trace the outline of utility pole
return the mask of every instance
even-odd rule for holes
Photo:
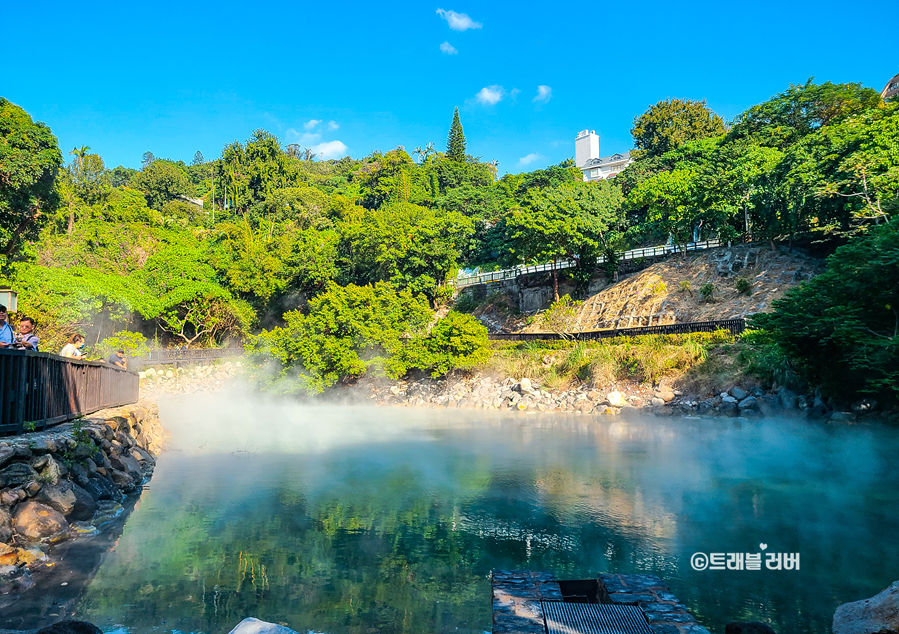
[[[212,220],[213,226],[215,221],[215,192],[214,169],[214,162],[213,160],[211,167],[212,192]]]

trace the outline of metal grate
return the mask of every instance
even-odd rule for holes
[[[542,602],[548,634],[653,634],[639,606],[621,605],[550,602]]]

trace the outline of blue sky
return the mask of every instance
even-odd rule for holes
[[[574,134],[587,127],[600,133],[602,155],[631,148],[631,121],[651,104],[668,97],[703,99],[725,119],[813,75],[817,81],[857,81],[879,90],[899,69],[899,2],[757,2],[744,4],[701,2],[482,2],[439,0],[428,2],[349,2],[231,3],[227,2],[79,3],[9,3],[1,10],[5,22],[0,94],[51,126],[64,152],[86,143],[109,165],[139,166],[142,152],[189,162],[198,149],[207,159],[219,156],[225,143],[246,139],[258,127],[274,132],[284,143],[297,142],[336,157],[344,153],[357,157],[403,145],[409,150],[432,141],[442,151],[455,105],[459,107],[470,153],[499,162],[500,173],[532,170],[574,156]]]

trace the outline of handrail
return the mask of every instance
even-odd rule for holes
[[[173,363],[187,363],[214,360],[237,357],[244,354],[243,348],[232,347],[234,348],[202,348],[181,350],[173,349],[151,350],[146,356],[134,357],[129,361],[132,365],[141,367]]]
[[[139,378],[137,373],[98,361],[75,360],[47,353],[0,349],[0,435],[21,434],[27,422],[30,428],[41,429],[104,409],[137,402],[139,398]]]
[[[713,332],[719,330],[727,330],[736,335],[742,333],[746,328],[746,322],[744,318],[701,322],[690,322],[640,327],[617,329],[609,329],[568,333],[492,333],[488,335],[489,340],[506,341],[561,340],[583,341],[619,337],[635,336],[655,334],[686,334],[698,332]]]
[[[536,265],[524,265],[498,271],[484,273],[473,276],[456,278],[450,281],[458,288],[479,284],[512,279],[524,274],[552,271],[554,267],[552,263]],[[660,245],[660,246],[640,248],[618,253],[618,261],[624,261],[656,257],[684,252],[684,245]],[[688,243],[686,247],[686,252],[719,247],[722,244],[720,240],[714,239],[700,242]],[[555,270],[560,270],[577,266],[578,262],[574,260],[567,260],[555,263]],[[605,263],[606,259],[604,255],[600,255],[597,259],[597,265]]]

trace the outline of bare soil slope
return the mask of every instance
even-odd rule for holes
[[[753,313],[770,311],[772,302],[781,297],[789,288],[809,279],[822,270],[823,262],[795,252],[772,251],[768,246],[739,245],[691,254],[686,258],[679,255],[651,266],[601,290],[584,301],[580,308],[576,330],[581,331],[739,318]],[[698,289],[710,281],[714,286],[711,302],[702,298]],[[752,284],[749,293],[740,293],[735,286],[738,277],[744,277]],[[536,332],[544,329],[539,319],[523,330]]]

